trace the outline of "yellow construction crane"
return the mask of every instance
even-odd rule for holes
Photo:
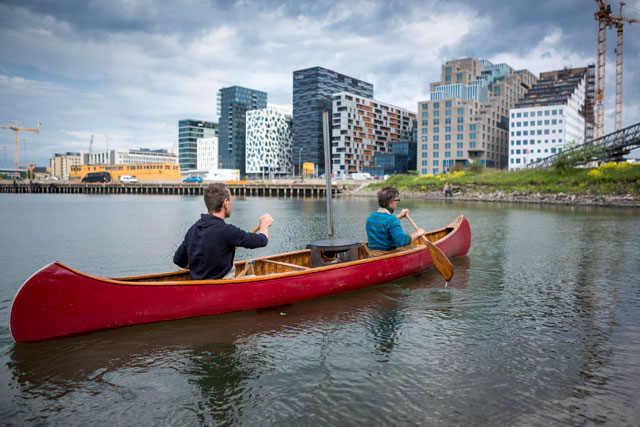
[[[31,131],[39,134],[39,129],[27,128],[22,127],[18,126],[18,122],[15,120],[13,125],[4,125],[0,126],[0,128],[4,128],[9,129],[14,131],[14,177],[18,178],[19,176],[18,167],[19,169],[18,156],[18,131]],[[41,124],[38,122],[39,126]]]
[[[175,141],[169,153],[168,162],[169,163],[171,163],[171,160],[175,147],[176,144]]]
[[[594,0],[599,10],[593,15],[598,23],[597,52],[597,71],[595,105],[596,109],[595,126],[595,137],[598,138],[604,135],[604,107],[606,52],[606,29],[616,27],[617,36],[616,55],[616,81],[615,126],[616,131],[622,127],[622,104],[623,68],[623,23],[640,23],[640,20],[623,17],[622,13],[622,9],[625,3],[621,1],[620,6],[619,16],[612,16],[611,5],[607,5],[604,0]]]

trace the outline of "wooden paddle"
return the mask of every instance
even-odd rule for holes
[[[236,273],[236,277],[242,277],[246,275],[249,269],[250,265],[250,263],[246,261],[244,269],[237,274]],[[251,232],[251,233],[255,233],[256,232],[260,229],[260,225],[257,225]]]
[[[453,267],[450,261],[438,247],[431,242],[423,235],[421,237],[424,241],[428,249],[436,267],[440,273],[447,282],[450,281],[453,275]],[[407,213],[406,217],[415,229],[418,230],[419,228],[416,224]]]

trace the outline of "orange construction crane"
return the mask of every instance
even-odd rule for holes
[[[18,170],[19,166],[18,159],[18,131],[31,131],[39,134],[39,129],[19,127],[16,120],[13,125],[4,125],[0,126],[0,128],[4,128],[9,129],[14,131],[14,177],[18,178],[19,176]]]
[[[617,36],[616,55],[616,83],[615,116],[615,130],[622,128],[622,104],[623,66],[623,23],[640,23],[640,20],[623,17],[622,13],[622,9],[625,3],[621,1],[620,6],[619,16],[612,16],[611,5],[607,5],[604,0],[594,0],[599,10],[593,15],[598,23],[597,50],[597,67],[596,90],[595,102],[596,106],[595,129],[595,139],[604,135],[604,107],[606,52],[606,29],[616,27]]]

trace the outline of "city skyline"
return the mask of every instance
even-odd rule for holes
[[[4,125],[16,119],[24,127],[36,127],[42,121],[41,134],[19,133],[21,165],[31,161],[42,167],[54,153],[89,149],[90,135],[94,135],[93,150],[140,148],[171,149],[178,137],[178,121],[187,117],[217,122],[216,95],[220,88],[237,85],[267,92],[270,103],[292,104],[293,71],[318,66],[374,84],[376,99],[414,112],[429,92],[429,83],[439,80],[441,64],[450,59],[469,57],[482,58],[538,73],[569,67],[581,67],[595,62],[596,42],[595,3],[585,0],[525,2],[520,0],[498,8],[494,1],[400,2],[357,1],[344,5],[327,2],[223,2],[201,3],[123,2],[103,3],[30,1],[0,0],[0,95],[5,102],[0,107],[0,120]],[[640,114],[640,76],[635,70],[640,62],[640,25],[625,25],[624,66],[623,127],[638,121]],[[608,44],[605,131],[613,131],[613,102],[615,94],[615,33],[609,31]],[[13,132],[4,129],[0,134],[0,167],[13,167]],[[640,0],[626,2],[624,14],[640,19]],[[619,3],[611,4],[617,14]]]

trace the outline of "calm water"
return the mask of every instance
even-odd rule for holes
[[[400,202],[423,229],[438,228],[463,213],[471,222],[472,246],[468,256],[453,260],[455,274],[447,289],[436,270],[384,285],[342,295],[269,309],[123,328],[38,344],[14,344],[9,333],[9,306],[21,283],[40,267],[56,259],[89,274],[120,276],[173,270],[171,258],[185,231],[205,209],[200,196],[0,195],[0,425],[514,425],[619,424],[640,425],[640,222],[637,211],[539,207],[487,204]],[[270,212],[275,219],[268,248],[250,252],[254,256],[303,248],[310,241],[326,237],[325,200],[235,198],[231,221],[247,230],[254,227],[260,214]],[[345,199],[334,202],[335,235],[364,240],[364,217],[376,207],[374,199]],[[246,259],[250,251],[243,250],[237,257]]]

